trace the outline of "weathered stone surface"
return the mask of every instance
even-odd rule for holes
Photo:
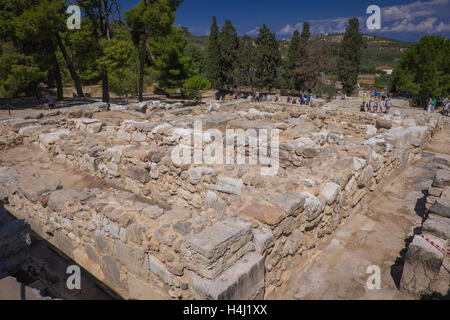
[[[270,202],[274,204],[283,209],[286,213],[286,215],[292,215],[301,212],[303,208],[305,201],[305,196],[301,193],[287,192],[289,193],[277,194],[270,194],[267,199]]]
[[[239,195],[241,194],[241,190],[243,183],[242,179],[237,179],[226,177],[221,177],[217,186],[217,191],[225,193]]]
[[[51,133],[43,134],[39,135],[39,142],[47,148],[59,140],[65,135],[73,135],[72,131],[71,131],[67,129],[60,129],[56,131]]]
[[[27,199],[33,202],[37,202],[39,198],[43,193],[54,191],[62,187],[61,182],[53,179],[43,179],[40,177],[33,177],[26,179],[22,179],[19,184],[20,191],[24,194]]]
[[[171,273],[170,273],[162,262],[152,255],[149,254],[147,259],[148,265],[149,270],[153,273],[161,278],[167,285],[171,285],[172,283],[172,278]]]
[[[261,229],[253,229],[252,232],[253,232],[255,251],[263,256],[266,251],[266,250],[273,246],[273,235],[272,231],[268,228],[263,228]]]
[[[27,127],[38,124],[40,122],[37,120],[33,119],[31,120],[18,120],[10,124],[12,130],[16,131],[17,132],[22,128]]]
[[[240,213],[249,217],[251,217],[265,224],[273,226],[277,224],[286,216],[286,212],[282,209],[276,206],[274,206],[269,203],[264,203],[251,203],[242,209]]]
[[[320,200],[315,196],[308,192],[303,192],[305,199],[304,209],[304,213],[306,216],[307,221],[311,221],[318,217],[322,211],[322,204]]]
[[[400,285],[401,289],[418,295],[431,294],[433,291],[433,286],[438,276],[443,260],[443,253],[428,242],[419,235],[416,235],[410,244],[407,252]],[[426,237],[438,244],[442,247],[446,247],[444,242],[438,238],[427,234],[425,234]]]
[[[300,248],[303,245],[305,237],[303,233],[299,230],[297,229],[292,232],[292,233],[286,242],[284,246],[283,253],[285,254],[294,255]]]
[[[142,211],[143,215],[151,219],[156,219],[160,217],[160,216],[164,214],[164,210],[161,208],[157,206],[146,206]]]
[[[325,201],[328,205],[331,205],[336,199],[340,192],[340,186],[337,184],[333,182],[328,182],[324,187],[321,192],[320,195]]]
[[[130,245],[125,244],[121,241],[114,241],[114,249],[115,255],[120,262],[130,271],[137,275],[142,274],[144,263],[145,257],[144,252],[141,248]]]
[[[450,218],[442,217],[438,215],[433,214],[429,214],[428,218],[426,220],[423,225],[423,230],[433,234],[438,237],[444,239],[450,239]]]
[[[147,183],[149,180],[149,175],[147,171],[143,168],[136,166],[130,166],[125,169],[125,175],[135,180],[143,183]]]
[[[450,218],[450,200],[446,200],[442,198],[440,198],[431,206],[430,211],[431,212],[435,214],[439,215],[443,217]]]
[[[149,283],[144,281],[138,277],[130,273],[127,274],[128,282],[128,299],[145,300],[166,300],[169,298],[167,294],[163,289],[153,285],[149,285]]]
[[[251,242],[253,237],[251,224],[240,221],[220,221],[198,234],[188,236],[183,244],[181,249],[183,258],[186,262],[187,267],[201,276],[211,279],[214,278],[229,267],[246,253],[253,250],[253,243]]]
[[[214,279],[210,280],[200,276],[193,272],[190,272],[190,286],[193,297],[197,299],[216,300],[243,300],[262,299],[264,295],[264,257],[254,252],[250,252],[245,255],[228,269]]]
[[[84,192],[79,192],[75,190],[71,189],[63,189],[61,190],[54,191],[50,193],[48,201],[48,207],[52,210],[57,212],[64,210],[64,204],[69,201],[73,200],[78,202],[85,201],[93,196],[91,194]]]
[[[377,119],[376,122],[376,127],[379,129],[383,128],[386,129],[391,129],[392,127],[392,121],[385,119]]]
[[[437,170],[434,178],[432,186],[434,187],[441,188],[450,187],[450,171],[448,170],[438,169],[440,170]]]

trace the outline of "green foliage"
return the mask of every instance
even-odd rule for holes
[[[375,81],[374,86],[380,89],[382,89],[385,87],[390,88],[391,84],[391,76],[386,74],[385,71],[375,78]]]
[[[300,34],[298,30],[295,30],[292,37],[289,45],[287,57],[285,65],[285,72],[283,76],[286,82],[285,87],[291,92],[301,89],[299,87],[298,81],[296,81],[295,73],[294,71],[298,62],[299,62],[301,55],[300,49],[301,43]]]
[[[240,86],[249,86],[253,89],[255,78],[255,49],[253,40],[247,35],[239,39],[238,57],[237,64],[237,69],[236,84]]]
[[[257,84],[260,89],[267,88],[270,90],[275,87],[277,78],[277,72],[281,59],[278,43],[275,36],[275,33],[271,32],[269,28],[264,24],[259,30],[258,36],[256,39],[256,49],[255,47],[256,64],[255,64]]]
[[[101,71],[107,71],[108,73],[121,68],[127,63],[133,51],[133,44],[125,40],[118,40],[114,38],[109,40],[105,39],[101,39],[99,43],[102,50],[102,54],[97,60],[97,65]]]
[[[213,17],[212,20],[212,25],[211,25],[209,41],[206,58],[206,73],[207,77],[211,84],[213,88],[218,89],[222,87],[223,85],[221,73],[221,56],[219,40],[219,29],[217,25],[216,17]]]
[[[182,91],[185,97],[189,99],[190,100],[200,101],[202,97],[202,93],[207,90],[211,89],[211,85],[209,81],[198,75],[195,75],[184,82]]]
[[[332,85],[324,84],[319,85],[321,86],[317,86],[314,90],[313,88],[313,93],[319,96],[330,98],[334,97],[337,93],[337,89]]]
[[[422,37],[419,42],[410,46],[403,54],[396,66],[392,78],[393,90],[398,91],[405,90],[414,95],[416,104],[423,105],[426,103],[427,99],[431,97],[436,98],[448,95],[450,90],[450,40],[440,36],[430,36]]]
[[[24,93],[28,95],[33,95],[38,85],[45,78],[46,73],[40,70],[39,66],[34,62],[32,57],[19,53],[10,42],[6,44],[2,44],[0,48],[1,55],[0,56],[0,96],[3,98],[12,98]]]
[[[239,42],[237,34],[235,29],[232,24],[230,20],[226,20],[219,35],[220,58],[221,76],[222,79],[221,82],[228,87],[233,86],[235,82],[234,77],[238,51]]]
[[[186,56],[190,57],[191,63],[191,67],[194,71],[194,72],[199,74],[202,75],[204,74],[206,70],[205,66],[206,60],[204,52],[198,47],[190,43],[188,43],[185,48],[184,53]]]
[[[339,79],[343,84],[343,90],[348,96],[352,93],[357,83],[361,59],[361,48],[365,45],[359,29],[359,22],[357,18],[349,19],[349,25],[346,30],[339,52],[338,69],[338,75]]]
[[[162,89],[169,95],[175,94],[178,88],[181,88],[185,80],[193,75],[194,71],[191,68],[192,64],[189,56],[184,55],[184,50],[187,43],[187,38],[185,33],[178,27],[173,27],[170,35],[158,39],[153,45],[156,58],[154,65],[150,69],[152,74],[158,83],[158,86]]]

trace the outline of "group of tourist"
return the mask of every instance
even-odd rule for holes
[[[438,104],[438,100],[436,98],[432,98],[430,97],[427,104],[426,109],[428,113],[432,113],[435,112],[436,109]],[[442,114],[446,116],[448,116],[448,112],[450,105],[449,100],[448,102],[448,97],[445,97],[442,101],[443,110]]]
[[[291,97],[290,94],[287,98],[287,103],[297,104],[304,105],[309,105],[311,101],[311,94],[302,94],[298,97]]]
[[[377,113],[377,112],[389,114],[392,103],[392,95],[386,95],[379,92],[375,89],[372,96],[368,96],[367,92],[363,92],[363,102],[361,106],[361,112],[373,112]]]
[[[434,99],[430,97],[427,106],[427,112],[430,113],[435,111],[438,103],[437,99],[435,97]],[[443,111],[443,115],[448,116],[448,112],[450,105],[449,100],[448,102],[448,97],[445,97],[442,101]]]
[[[427,105],[427,112],[430,113],[435,111],[437,106],[438,101],[437,100],[436,98],[432,98],[430,97],[428,102]],[[443,111],[443,115],[448,116],[448,111],[450,106],[449,104],[448,97],[445,97],[442,101]]]
[[[271,94],[265,95],[258,92],[255,95],[254,100],[255,98],[255,102],[277,102],[281,101],[281,99],[278,95],[272,96]]]

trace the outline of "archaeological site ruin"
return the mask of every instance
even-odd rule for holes
[[[362,113],[349,101],[327,102],[314,98],[310,107],[271,102],[255,103],[245,100],[188,106],[153,100],[138,104],[114,105],[108,111],[106,103],[95,103],[50,110],[0,121],[0,277],[13,272],[24,261],[30,232],[46,241],[122,298],[129,299],[298,299],[419,298],[425,295],[448,294],[450,262],[448,242],[450,231],[450,156],[447,117],[411,108],[393,108],[391,114]],[[211,150],[210,145],[223,147],[223,158],[230,149],[234,160],[239,148],[245,152],[245,163],[173,162],[173,149],[200,140],[200,159]],[[278,163],[263,163],[260,152],[255,163],[250,163],[251,147],[267,133],[267,145],[263,153],[277,157]],[[367,268],[377,264],[381,270],[382,289],[372,291],[366,286]],[[234,128],[237,140],[217,140]],[[194,132],[196,122],[202,125],[201,135]],[[275,145],[273,139],[275,131],[280,144]],[[271,167],[276,174],[264,174]],[[437,141],[427,149],[433,138]]]

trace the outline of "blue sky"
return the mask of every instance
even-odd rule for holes
[[[425,34],[437,34],[450,37],[450,0],[348,0],[344,1],[334,0],[217,0],[184,0],[177,12],[176,23],[188,27],[191,33],[198,35],[208,35],[212,16],[216,15],[220,27],[226,19],[230,19],[240,35],[247,34],[254,36],[261,25],[266,23],[272,31],[276,32],[278,38],[289,38],[295,29],[301,29],[302,22],[310,21],[312,34],[344,32],[349,17],[359,17],[361,24],[361,28],[364,33],[379,35],[407,41],[416,41]],[[381,30],[371,31],[366,29],[366,20],[370,15],[365,12],[369,5],[378,5],[381,9]],[[122,10],[137,4],[140,0],[121,0]]]

